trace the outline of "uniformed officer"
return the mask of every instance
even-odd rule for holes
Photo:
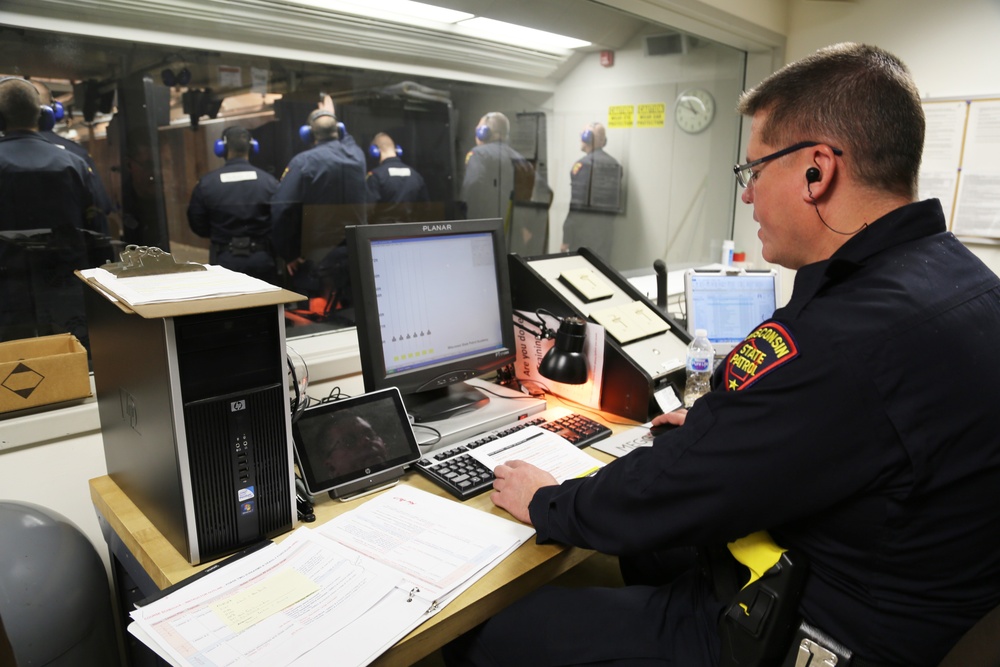
[[[401,160],[397,153],[397,146],[392,138],[385,133],[378,133],[373,138],[369,148],[369,154],[379,160],[379,164],[367,174],[366,181],[370,209],[369,222],[380,223],[405,222],[424,219],[422,206],[429,201],[429,194],[423,178],[418,172]]]
[[[72,152],[85,160],[94,174],[95,189],[98,207],[107,215],[113,212],[113,204],[99,175],[96,164],[93,158],[87,149],[79,143],[61,136],[52,129],[41,128],[39,133],[51,143]],[[42,82],[37,80],[30,80],[38,92],[41,105],[52,107],[58,122],[62,105],[54,100],[50,88]],[[65,114],[64,109],[61,114]]]
[[[292,288],[309,296],[332,297],[336,305],[345,306],[350,303],[349,280],[344,231],[347,225],[366,224],[366,166],[363,152],[350,135],[342,130],[332,109],[317,109],[310,114],[303,132],[314,143],[311,148],[293,157],[284,172],[272,202],[273,238],[277,252],[286,262],[287,269],[292,278]]]
[[[789,600],[812,644],[779,637],[777,664],[827,662],[817,647],[854,653],[850,665],[934,667],[963,634],[1000,602],[1000,440],[991,375],[1000,365],[1000,279],[949,232],[939,200],[915,201],[925,127],[920,95],[905,65],[884,50],[860,44],[838,44],[782,68],[740,99],[739,112],[752,118],[746,163],[735,167],[745,203],[752,205],[764,259],[798,271],[790,301],[749,334],[716,369],[712,391],[697,400],[689,412],[658,416],[654,421],[681,424],[588,477],[557,484],[550,474],[517,460],[495,467],[493,502],[536,528],[538,543],[555,541],[635,558],[671,547],[724,545],[762,529],[809,564],[801,593]],[[460,664],[519,665],[663,665],[706,667],[720,664],[723,649],[719,627],[746,619],[749,637],[764,607],[753,603],[722,616],[726,603],[699,569],[688,570],[668,585],[630,585],[615,589],[540,589],[493,617],[455,648]],[[780,605],[782,595],[760,598]]]
[[[19,77],[3,77],[0,81],[0,210],[0,339],[5,340],[69,332],[88,345],[81,281],[73,275],[73,271],[98,265],[111,258],[87,254],[93,238],[106,239],[106,220],[98,206],[93,172],[83,159],[46,141],[38,132],[41,121],[50,128],[53,121],[51,109],[40,104],[37,91],[31,83]]]
[[[571,195],[570,206],[563,228],[563,239],[561,249],[565,251],[586,247],[606,260],[610,260],[614,231],[614,221],[620,209],[622,170],[620,163],[603,150],[607,143],[606,129],[601,123],[595,122],[586,126],[580,135],[581,150],[586,154],[574,164],[571,170]]]
[[[489,112],[481,118],[475,130],[475,145],[467,154],[465,160],[465,170],[461,192],[461,200],[465,206],[465,219],[502,218],[509,222],[512,201],[530,201],[534,182],[534,170],[531,164],[509,144],[510,124],[508,118],[501,112]]]
[[[278,278],[274,253],[271,244],[271,200],[278,188],[278,180],[267,172],[250,164],[249,155],[255,141],[248,130],[238,125],[224,129],[217,145],[217,153],[226,160],[225,165],[203,176],[193,189],[187,212],[190,227],[197,235],[211,239],[210,262],[275,284]]]

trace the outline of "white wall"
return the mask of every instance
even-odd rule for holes
[[[734,181],[724,175],[735,159],[734,149],[739,135],[739,119],[732,111],[742,87],[744,59],[741,51],[713,44],[692,45],[683,55],[646,56],[643,35],[663,33],[663,29],[652,26],[615,53],[614,67],[601,67],[598,53],[587,54],[557,86],[549,129],[549,179],[555,195],[550,213],[550,250],[558,251],[570,198],[570,169],[582,155],[579,134],[589,122],[599,121],[607,125],[609,106],[660,103],[666,104],[666,126],[653,128],[608,128],[606,152],[623,164],[625,213],[614,220],[615,234],[611,262],[619,270],[651,267],[654,259],[664,259],[670,267],[680,260],[704,263],[717,261],[722,238],[728,238],[731,226]],[[674,104],[680,92],[693,86],[707,89],[716,101],[716,116],[710,128],[694,136],[679,130],[674,122]]]
[[[802,57],[819,48],[841,41],[854,41],[875,44],[897,55],[909,66],[922,96],[928,98],[975,96],[1000,96],[1000,76],[996,71],[1000,59],[1000,3],[996,0],[955,0],[948,2],[933,0],[855,0],[851,2],[827,2],[812,0],[789,0],[789,30],[786,54],[789,61]],[[996,272],[1000,273],[1000,246],[982,241],[963,239],[967,246]]]

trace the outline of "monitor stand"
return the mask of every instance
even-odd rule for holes
[[[534,398],[512,389],[479,379],[473,379],[466,382],[467,385],[478,390],[481,395],[489,400],[478,408],[467,412],[459,413],[445,419],[429,422],[418,422],[413,424],[413,431],[422,452],[426,453],[504,426],[517,422],[518,420],[545,410],[547,406],[544,399]],[[404,402],[409,412],[409,396],[404,396]]]
[[[416,423],[423,423],[441,421],[482,407],[490,400],[489,396],[478,389],[464,382],[460,382],[437,390],[408,394],[404,400],[407,411]]]

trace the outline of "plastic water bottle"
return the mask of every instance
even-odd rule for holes
[[[694,338],[688,347],[686,369],[686,380],[683,399],[685,409],[689,408],[694,404],[695,400],[710,390],[710,379],[713,371],[714,355],[714,349],[708,338],[706,329],[697,329]]]

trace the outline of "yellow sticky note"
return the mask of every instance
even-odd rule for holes
[[[279,612],[319,590],[319,586],[313,581],[296,570],[288,568],[267,578],[263,581],[239,592],[228,598],[212,604],[211,608],[234,632],[238,633]]]

